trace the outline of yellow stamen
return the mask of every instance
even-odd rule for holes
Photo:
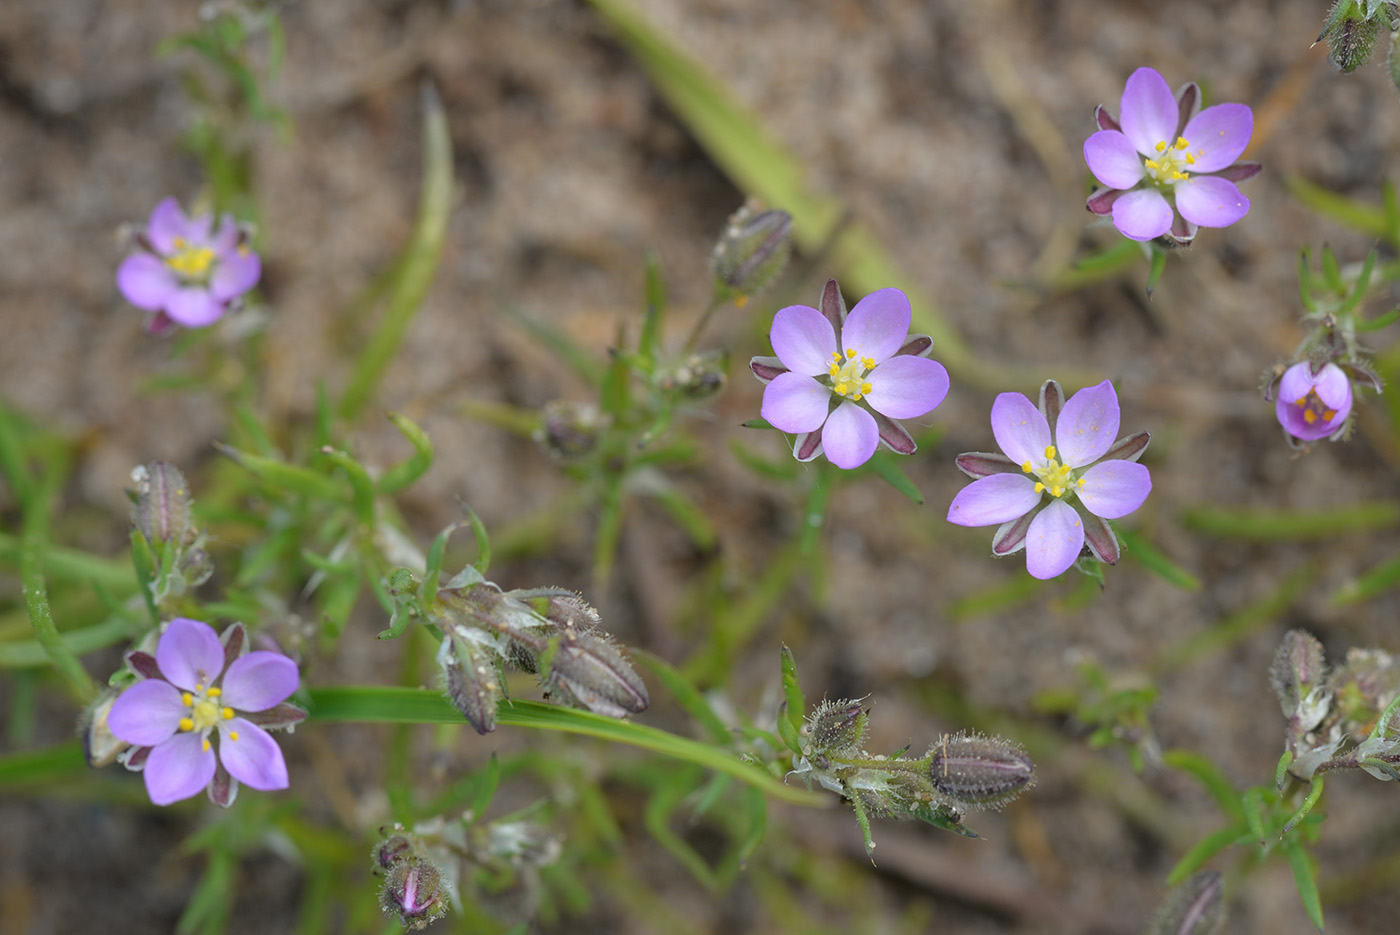
[[[182,718],[178,723],[179,729],[186,732],[194,730],[194,721],[190,718]]]
[[[1034,485],[1035,493],[1042,493],[1046,489],[1044,483],[1038,482]]]
[[[237,741],[239,738],[237,731],[230,731],[228,735],[231,741]]]
[[[1190,142],[1179,136],[1175,144],[1175,148],[1179,150],[1184,150],[1189,148]]]
[[[1045,450],[1045,457],[1048,459],[1054,459],[1056,456],[1056,450],[1054,446],[1047,446]]]
[[[1164,152],[1166,148],[1166,144],[1165,141],[1159,141],[1155,146],[1155,150],[1159,153]]]
[[[1032,473],[1033,469],[1032,463],[1028,460],[1021,465],[1023,472],[1028,473]]]
[[[232,708],[228,707],[224,707],[221,712],[223,719],[231,719],[235,716]],[[1081,485],[1084,482],[1080,481]]]
[[[202,744],[202,750],[207,753],[211,748],[210,742],[206,737]]]
[[[857,350],[853,349],[847,349],[846,354],[847,359],[854,359],[857,354]]]
[[[860,392],[862,395],[869,394],[872,390],[872,383],[866,382],[861,384]]]
[[[189,692],[185,692],[181,694],[182,703],[187,707],[192,707],[194,703],[192,694]]]
[[[222,693],[221,689],[217,687],[210,689],[207,693],[208,698],[218,698]]]

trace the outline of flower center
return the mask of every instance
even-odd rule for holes
[[[214,687],[206,689],[202,683],[196,685],[194,692],[182,692],[182,701],[188,710],[186,716],[179,721],[179,730],[185,732],[197,731],[205,735],[222,720],[230,720],[236,715],[232,708],[220,705],[218,701],[221,695],[221,689]],[[236,732],[230,732],[230,739],[237,740]],[[209,744],[206,736],[204,743],[206,750]]]
[[[165,258],[165,263],[186,281],[203,280],[207,276],[215,258],[215,253],[210,247],[194,245],[184,238],[176,238],[174,244],[177,252]]]
[[[832,352],[833,361],[828,368],[833,390],[837,395],[857,401],[872,391],[872,385],[866,378],[869,372],[874,369],[876,362],[872,357],[859,357],[857,349],[847,348],[844,356],[839,352]]]
[[[1307,394],[1295,401],[1294,405],[1302,409],[1304,421],[1309,425],[1315,425],[1320,418],[1324,423],[1328,423],[1337,415],[1336,410],[1328,407],[1318,396],[1314,387]]]
[[[1185,167],[1192,165],[1196,162],[1196,156],[1187,151],[1190,145],[1184,138],[1178,137],[1174,144],[1169,144],[1165,141],[1159,141],[1154,148],[1158,154],[1157,158],[1144,160],[1144,165],[1151,179],[1160,185],[1173,185],[1190,177]]]
[[[1022,470],[1026,473],[1035,475],[1038,479],[1035,488],[1037,493],[1049,492],[1056,498],[1062,497],[1067,491],[1076,490],[1084,486],[1084,479],[1075,477],[1072,469],[1059,460],[1054,446],[1048,446],[1045,450],[1046,463],[1037,467],[1028,460],[1022,464]]]

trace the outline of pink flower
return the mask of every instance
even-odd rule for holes
[[[192,328],[209,326],[222,317],[231,305],[258,283],[261,272],[260,257],[246,246],[245,237],[231,215],[222,215],[216,228],[210,213],[188,218],[174,198],[166,198],[155,207],[144,230],[137,237],[138,249],[124,260],[117,271],[117,284],[124,297],[135,306],[153,313],[146,326],[153,333],[162,333],[177,325]]]
[[[1121,120],[1116,120],[1101,106],[1094,112],[1100,130],[1088,138],[1083,147],[1085,161],[1103,187],[1092,194],[1085,205],[1094,214],[1110,214],[1119,231],[1133,240],[1147,241],[1166,236],[1179,243],[1190,243],[1199,227],[1224,227],[1242,219],[1251,205],[1234,183],[1255,176],[1261,167],[1255,163],[1234,163],[1247,147],[1252,133],[1252,111],[1244,104],[1220,104],[1199,111],[1199,87],[1190,82],[1175,96],[1162,75],[1144,66],[1129,76],[1121,100]]]
[[[1042,579],[1057,577],[1074,564],[1086,543],[1096,560],[1115,565],[1120,553],[1116,537],[1107,520],[1123,517],[1141,507],[1152,487],[1148,468],[1135,463],[1151,439],[1145,432],[1114,441],[1119,428],[1120,412],[1115,390],[1109,381],[1079,391],[1066,402],[1059,384],[1052,380],[1042,386],[1039,408],[1021,393],[1002,393],[995,400],[991,414],[992,431],[1004,455],[974,452],[960,455],[956,462],[963,472],[978,479],[958,493],[949,508],[947,521],[964,526],[999,525],[993,539],[993,554],[1007,555],[1025,548],[1029,574]]]
[[[296,664],[282,654],[268,651],[246,652],[246,637],[241,624],[228,628],[223,643],[208,624],[187,618],[175,618],[160,637],[154,657],[142,652],[129,653],[128,662],[145,678],[125,690],[112,705],[107,724],[114,736],[135,746],[122,759],[129,769],[142,770],[152,803],[166,805],[192,796],[205,787],[214,802],[227,807],[236,795],[238,781],[261,791],[288,787],[287,767],[277,744],[263,727],[290,727],[305,717],[305,711],[284,702],[300,683]]]
[[[836,281],[827,281],[819,309],[805,306],[784,307],[775,316],[770,335],[776,357],[753,357],[749,367],[766,385],[760,415],[774,427],[797,436],[793,454],[801,461],[810,461],[823,452],[835,466],[849,470],[867,462],[881,443],[900,454],[912,454],[917,448],[912,437],[897,420],[922,416],[941,404],[949,389],[948,373],[941,364],[926,357],[933,343],[927,336],[909,334],[912,312],[907,296],[896,288],[881,289],[863,298],[848,315]]]
[[[1341,367],[1331,362],[1318,365],[1306,361],[1293,364],[1283,374],[1276,385],[1276,417],[1288,434],[1303,441],[1311,441],[1333,436],[1344,430],[1353,402],[1352,383]]]

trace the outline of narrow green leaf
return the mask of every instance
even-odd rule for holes
[[[416,424],[399,413],[387,413],[388,418],[410,443],[414,449],[414,453],[406,460],[384,472],[378,482],[377,488],[381,494],[393,494],[409,486],[425,474],[431,466],[434,458],[434,448],[427,434]]]
[[[1280,832],[1281,836],[1286,835],[1305,819],[1319,800],[1324,788],[1324,778],[1320,775],[1314,775],[1307,795],[1299,807],[1283,826]]]
[[[1262,790],[1258,787],[1251,787],[1240,797],[1240,801],[1246,826],[1257,842],[1262,848],[1266,843],[1266,838],[1262,808]]]
[[[1169,887],[1177,885],[1200,868],[1213,857],[1226,848],[1238,843],[1242,829],[1236,824],[1212,833],[1192,847],[1178,862],[1169,873],[1166,883]]]
[[[1372,568],[1357,579],[1347,582],[1332,595],[1331,602],[1336,606],[1345,606],[1373,599],[1400,583],[1400,557],[1396,557]]]
[[[1358,332],[1367,332],[1379,330],[1386,327],[1400,319],[1400,307],[1395,307],[1384,312],[1369,320],[1355,322],[1354,326]]]
[[[701,692],[677,669],[659,657],[645,650],[631,649],[633,660],[652,673],[667,689],[680,705],[706,732],[715,744],[726,747],[732,746],[733,738],[729,729],[719,717]]]
[[[326,456],[330,462],[341,468],[349,481],[352,493],[352,502],[356,518],[363,527],[372,528],[375,521],[374,502],[375,498],[374,484],[366,468],[357,460],[344,451],[327,446],[321,449],[321,454]]]
[[[795,658],[790,648],[784,643],[780,651],[780,667],[782,688],[786,705],[786,719],[794,729],[800,729],[805,719],[806,713],[805,701],[796,669]],[[800,748],[793,751],[800,754]]]
[[[1296,837],[1284,840],[1283,849],[1289,862],[1301,900],[1309,917],[1319,932],[1325,931],[1321,901],[1311,860],[1302,843]]]
[[[916,504],[922,505],[925,501],[922,493],[895,460],[899,456],[889,452],[877,452],[868,462],[876,474],[898,492]]]
[[[1181,517],[1189,529],[1207,535],[1261,542],[1310,541],[1392,527],[1400,523],[1400,503],[1390,500],[1380,500],[1320,510],[1305,511],[1292,509],[1236,509],[1218,505],[1201,505],[1188,508]]]
[[[331,477],[301,466],[243,451],[215,441],[214,447],[259,479],[274,487],[331,502],[343,502],[347,499],[343,487]]]
[[[1356,281],[1346,299],[1338,309],[1336,315],[1340,318],[1349,317],[1355,309],[1366,296],[1368,292],[1371,278],[1377,258],[1377,252],[1373,249],[1367,255]]]
[[[1146,294],[1150,300],[1160,279],[1163,274],[1167,260],[1166,250],[1153,246],[1146,286]]]
[[[1187,750],[1174,749],[1163,752],[1163,762],[1168,766],[1190,774],[1202,784],[1228,818],[1237,823],[1244,821],[1244,813],[1239,794],[1231,782],[1213,762],[1204,756]]]
[[[1298,176],[1285,176],[1284,183],[1291,194],[1306,206],[1364,234],[1374,237],[1386,237],[1390,233],[1386,210],[1335,193]]]
[[[777,799],[804,805],[821,805],[830,799],[786,784],[724,750],[650,727],[577,710],[523,700],[502,701],[497,714],[497,724],[572,733],[642,748],[672,758],[731,775]],[[407,688],[347,686],[313,689],[309,694],[311,718],[325,722],[419,723],[466,723],[462,715],[438,692]]]
[[[422,305],[440,264],[453,198],[453,151],[445,110],[437,93],[430,85],[425,85],[421,96],[424,115],[422,135],[422,181],[417,219],[404,253],[402,264],[391,286],[383,319],[369,340],[356,363],[350,382],[340,402],[339,414],[350,422],[357,418],[372,398],[384,373],[399,351],[409,328]]]
[[[645,281],[644,290],[645,308],[642,327],[638,342],[638,356],[640,367],[646,374],[652,372],[661,350],[661,340],[666,320],[666,293],[664,279],[657,254],[649,251],[646,256],[644,271]]]

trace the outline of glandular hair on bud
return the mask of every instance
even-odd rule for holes
[[[816,707],[807,718],[808,745],[813,753],[828,756],[850,756],[859,753],[864,742],[867,729],[867,718],[862,708],[863,699],[843,699],[836,701],[825,701]]]
[[[1319,40],[1326,40],[1329,46],[1328,60],[1333,67],[1348,74],[1369,59],[1381,24],[1377,16],[1367,17],[1355,0],[1336,0],[1326,18]]]
[[[495,730],[497,704],[504,696],[499,669],[494,656],[487,648],[471,639],[450,633],[444,638],[437,655],[437,661],[443,673],[446,691],[450,700],[479,734],[484,735]]]
[[[372,855],[377,869],[382,870],[388,870],[398,863],[416,856],[417,847],[412,839],[403,833],[393,833],[376,844]],[[395,825],[396,830],[402,827]]]
[[[1221,931],[1225,916],[1221,874],[1214,871],[1203,871],[1192,876],[1173,890],[1159,909],[1147,935],[1214,935]]]
[[[644,711],[649,705],[649,695],[644,683],[621,652],[602,631],[566,632],[558,638],[558,647],[549,660],[549,684],[563,700],[598,714],[619,718]]]
[[[962,810],[999,807],[1015,798],[1035,782],[1035,767],[1029,756],[1020,745],[1006,739],[966,732],[953,735],[944,735],[930,750],[929,778],[934,788],[951,803]]]
[[[196,536],[191,523],[190,510],[192,502],[185,479],[177,468],[161,460],[132,469],[131,478],[136,487],[131,492],[133,499],[132,522],[152,545],[158,547],[168,541],[183,545],[192,542]]]
[[[447,909],[445,886],[439,869],[421,856],[395,862],[388,872],[380,894],[381,907],[388,914],[395,915],[406,928],[414,930],[422,929],[445,914]]]
[[[757,212],[746,204],[731,216],[714,249],[712,257],[712,267],[716,278],[723,286],[743,299],[753,296],[771,284],[782,271],[791,255],[791,236],[792,218],[787,212],[776,210]]]

